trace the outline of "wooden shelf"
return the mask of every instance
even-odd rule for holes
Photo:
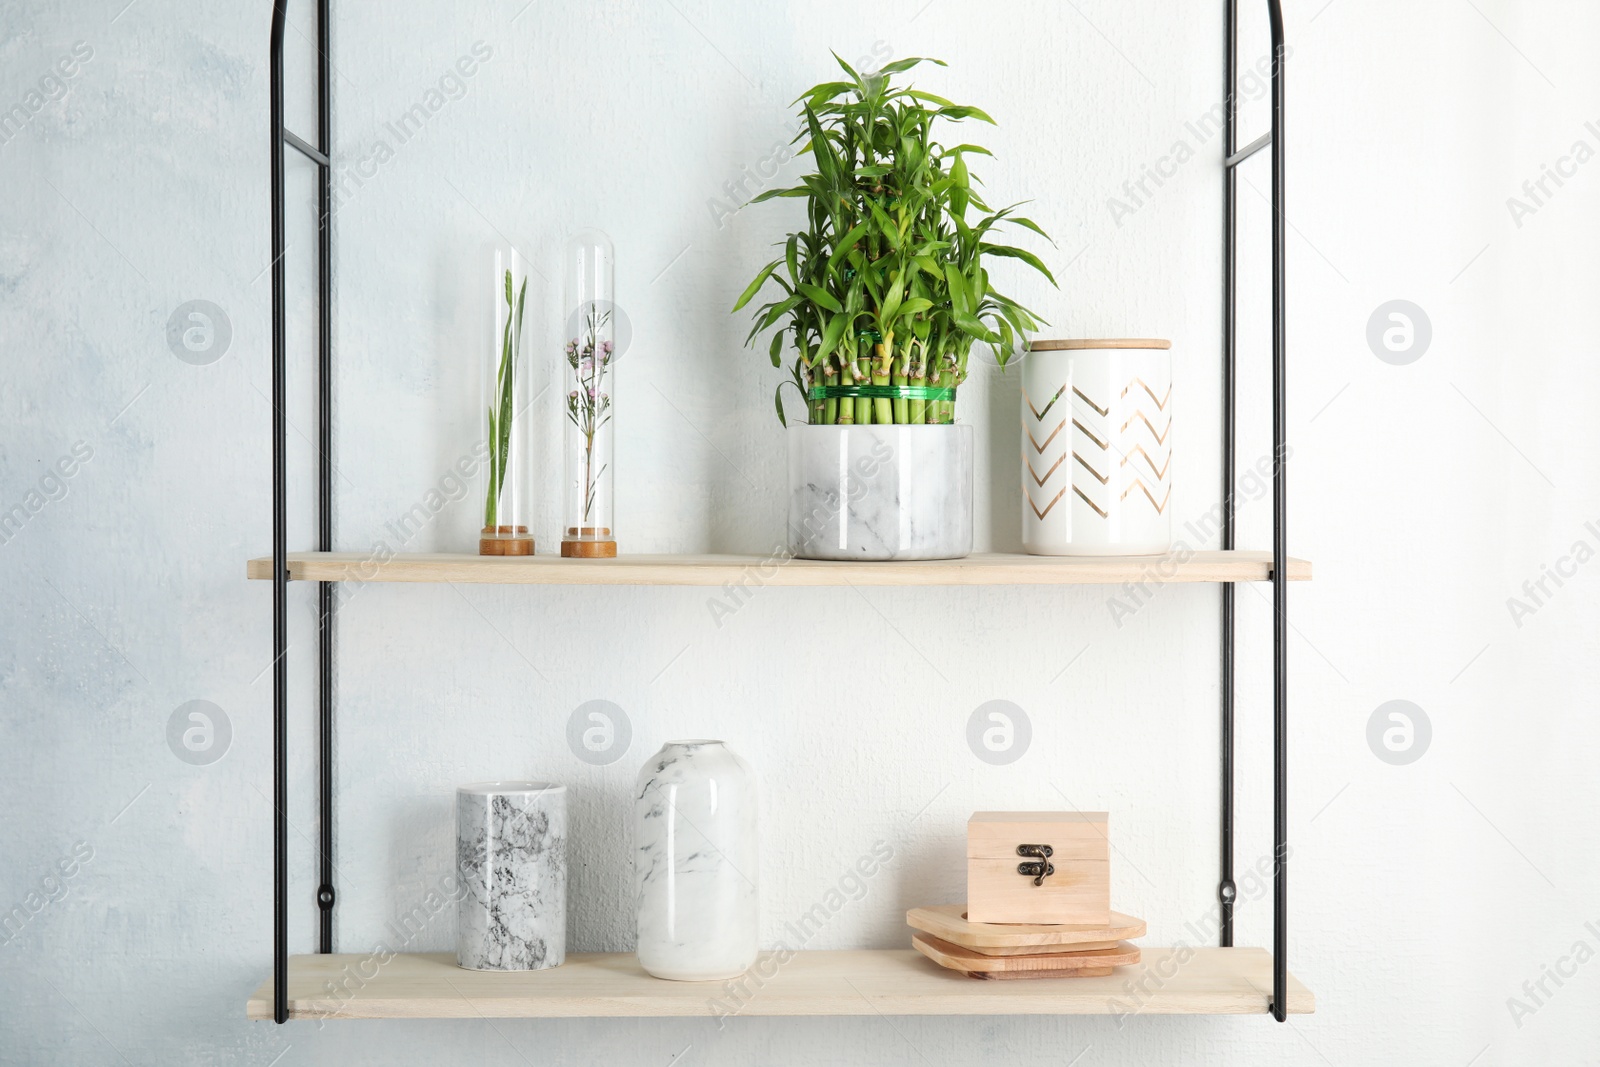
[[[1140,964],[1117,969],[1111,977],[1000,981],[971,979],[936,966],[912,950],[802,951],[783,964],[770,953],[740,982],[687,983],[658,980],[645,975],[632,954],[576,954],[560,968],[530,972],[485,972],[460,969],[449,954],[377,956],[305,955],[290,958],[287,1008],[291,1019],[641,1017],[949,1015],[1264,1014],[1268,1009],[1272,978],[1270,953],[1258,948],[1181,950],[1147,947]],[[248,1018],[272,1018],[272,983],[269,977],[247,1003]],[[1291,976],[1289,980],[1289,1012],[1312,1013],[1314,996]]]
[[[771,557],[732,555],[625,555],[609,560],[565,559],[552,554],[529,557],[487,557],[468,554],[400,554],[380,563],[373,556],[354,553],[293,553],[288,556],[289,579],[314,581],[603,585],[722,586],[727,583],[795,587],[838,586],[954,586],[1120,584],[1127,582],[1261,582],[1271,578],[1271,553],[1262,551],[1192,552],[1186,558],[1145,556],[1091,557],[1048,557],[1017,554],[977,554],[958,560],[884,562],[833,562],[796,559],[781,563]],[[248,562],[248,578],[271,580],[272,559],[259,557]],[[1310,580],[1312,567],[1306,560],[1290,559],[1290,580]]]

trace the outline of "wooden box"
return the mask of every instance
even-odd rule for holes
[[[967,919],[980,923],[1004,923],[1108,925],[1111,919],[1109,865],[1108,813],[1102,812],[978,812],[969,819]],[[1036,874],[1019,873],[1020,865],[1041,863],[1038,846],[1047,846],[1050,854],[1044,861],[1053,869],[1040,880]]]

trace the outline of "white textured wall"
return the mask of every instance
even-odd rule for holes
[[[0,144],[0,507],[27,513],[0,546],[6,618],[0,650],[0,907],[21,910],[0,947],[0,1058],[9,1063],[678,1062],[686,1064],[998,1062],[1492,1065],[1597,1062],[1600,984],[1597,873],[1594,548],[1600,547],[1594,449],[1597,164],[1581,164],[1517,223],[1505,201],[1582,141],[1600,148],[1591,5],[1500,0],[1291,0],[1291,546],[1319,575],[1293,592],[1292,966],[1318,996],[1318,1013],[1282,1027],[1260,1018],[800,1020],[296,1024],[245,1023],[242,1004],[270,964],[270,588],[243,581],[244,559],[270,551],[266,2],[8,0],[0,5],[0,108],[22,103],[27,119]],[[556,3],[551,0],[386,5],[336,2],[337,150],[346,181],[337,220],[338,547],[365,552],[469,450],[475,425],[474,250],[504,232],[550,266],[562,235],[584,224],[611,231],[636,340],[620,369],[620,538],[625,551],[769,551],[779,539],[784,478],[769,368],[725,310],[792,216],[773,206],[719,221],[709,202],[786,140],[787,102],[844,56],[935,54],[952,62],[924,84],[996,115],[985,179],[1057,235],[1061,292],[1023,286],[1063,334],[1171,336],[1177,349],[1180,519],[1201,515],[1217,494],[1220,188],[1214,141],[1120,226],[1106,203],[1218,99],[1221,3]],[[464,780],[541,774],[572,785],[574,949],[627,949],[625,810],[634,769],[667,737],[724,736],[763,773],[765,930],[774,939],[879,838],[898,858],[824,928],[814,947],[903,945],[905,907],[960,896],[963,820],[974,808],[1105,807],[1113,812],[1118,907],[1148,917],[1151,944],[1170,942],[1207,917],[1216,875],[1216,589],[1175,586],[1118,629],[1100,589],[768,590],[717,627],[701,590],[376,586],[355,593],[339,621],[339,947],[364,951],[449,869],[451,786]],[[1271,842],[1266,601],[1245,587],[1241,603],[1240,872]],[[313,692],[309,588],[293,590],[293,949],[313,947]],[[1015,377],[985,374],[962,392],[983,444],[980,542],[1016,548]],[[292,157],[295,544],[312,545],[308,167]],[[1247,218],[1244,462],[1265,454],[1265,161],[1255,161],[1240,190]],[[1017,702],[1034,723],[1033,749],[1010,768],[979,763],[963,738],[969,713],[991,698]],[[609,768],[580,764],[563,740],[568,713],[591,698],[627,709],[634,747]],[[1381,363],[1364,339],[1372,310],[1402,297],[1430,315],[1432,347],[1408,367]],[[1432,746],[1406,767],[1380,761],[1365,737],[1375,707],[1414,700],[1432,720]],[[175,359],[165,332],[175,308],[201,298],[225,309],[232,345],[208,366]],[[209,766],[176,759],[166,732],[175,708],[201,698],[225,709],[232,745]],[[492,55],[407,144],[385,130],[480,42]],[[473,499],[451,505],[404,548],[466,548],[475,525]],[[1506,600],[1558,563],[1573,575],[1517,620]],[[294,3],[290,80],[308,83],[310,4]],[[534,334],[551,351],[555,289],[536,280]],[[1270,905],[1246,899],[1240,943],[1270,938]],[[28,95],[80,41],[92,54],[31,102]],[[1261,15],[1248,3],[1245,58],[1266,52]],[[1246,511],[1247,541],[1266,544],[1265,506]],[[415,944],[448,948],[448,917]],[[290,124],[312,133],[304,96]]]

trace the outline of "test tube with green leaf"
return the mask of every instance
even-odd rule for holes
[[[485,474],[484,520],[479,543],[479,555],[531,555],[535,552],[532,532],[533,491],[530,372],[523,350],[527,289],[527,268],[521,253],[509,245],[496,245],[490,254],[493,270],[489,287],[492,308],[487,321],[493,324],[485,351],[483,445],[477,454]]]

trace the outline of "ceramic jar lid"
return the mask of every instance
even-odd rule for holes
[[[1036,339],[1028,343],[1027,348],[1031,351],[1134,349],[1171,350],[1171,341],[1164,339]]]

